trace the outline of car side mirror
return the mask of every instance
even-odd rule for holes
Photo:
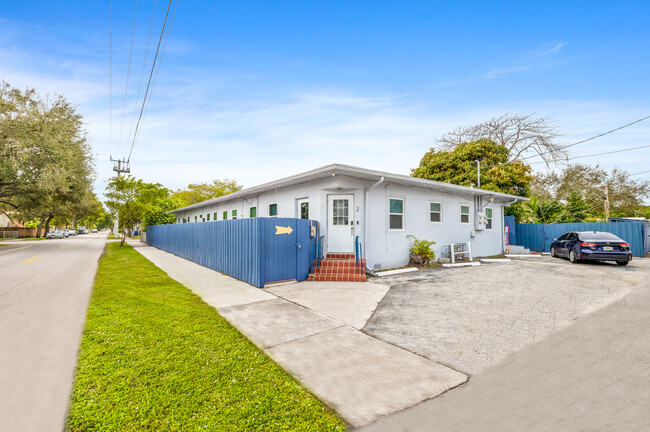
[[[558,241],[558,239],[557,238],[553,238],[554,241]]]

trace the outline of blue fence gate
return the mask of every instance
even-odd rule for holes
[[[644,257],[649,253],[648,230],[649,224],[644,221],[624,221],[619,222],[597,223],[573,223],[551,224],[515,224],[517,244],[537,252],[548,252],[554,239],[569,231],[598,231],[609,232],[616,235],[629,243],[634,257]]]
[[[318,222],[310,220],[289,218],[249,218],[233,220],[151,226],[147,227],[146,238],[147,244],[220,272],[258,287],[263,287],[266,283],[289,280],[301,281],[307,279],[317,250],[316,243],[319,235]]]

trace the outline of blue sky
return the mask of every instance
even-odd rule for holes
[[[233,1],[205,2],[180,0],[158,78],[132,155],[132,174],[174,188],[217,178],[232,178],[248,186],[335,162],[407,174],[442,133],[508,113],[534,114],[552,119],[564,135],[557,141],[568,144],[650,115],[650,54],[650,1],[505,2],[331,1]],[[14,2],[0,0],[0,76],[16,87],[34,87],[41,93],[63,93],[87,120],[89,137],[97,159],[96,191],[100,194],[112,173],[108,155],[127,156],[130,145],[129,132],[155,1],[139,0],[124,124],[122,114],[135,1],[113,1],[113,125],[109,128],[109,2]],[[574,156],[650,144],[650,120],[571,149]],[[625,169],[632,173],[650,169],[650,148],[601,158],[584,158],[581,162]],[[167,1],[158,2],[152,45],[156,43]]]

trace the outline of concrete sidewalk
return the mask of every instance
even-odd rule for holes
[[[351,285],[307,283],[277,286],[267,290],[260,289],[137,241],[129,241],[130,245],[173,278],[203,298],[206,302],[219,310],[220,314],[335,410],[353,426],[358,427],[436,396],[465,382],[468,376],[452,369],[371,337],[358,330],[364,326],[388,288],[380,284],[360,283]]]

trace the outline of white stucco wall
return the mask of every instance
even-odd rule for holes
[[[269,217],[269,204],[277,203],[278,217],[300,218],[299,201],[306,198],[309,203],[309,217],[320,222],[321,235],[325,236],[324,252],[327,252],[327,205],[328,195],[350,194],[355,196],[353,207],[355,222],[355,235],[363,236],[363,190],[366,186],[364,182],[353,178],[342,176],[336,176],[316,180],[298,185],[284,187],[258,194],[252,197],[236,199],[176,213],[177,218],[182,222],[184,216],[189,223],[195,223],[195,216],[200,223],[210,213],[210,221],[214,221],[214,213],[217,213],[217,220],[223,220],[223,211],[228,211],[228,219],[232,219],[232,210],[237,209],[237,218],[248,218],[251,206],[257,206],[257,217]]]
[[[321,233],[325,238],[324,251],[328,252],[327,235],[327,209],[328,195],[353,194],[354,235],[358,235],[364,249],[364,255],[370,268],[391,268],[407,265],[409,256],[408,250],[412,241],[407,235],[413,235],[417,238],[435,241],[434,251],[439,258],[442,247],[454,243],[471,242],[473,256],[485,256],[503,253],[503,208],[501,204],[489,203],[487,207],[493,210],[492,230],[475,230],[476,209],[473,198],[419,187],[412,187],[383,183],[368,190],[368,222],[367,239],[364,235],[365,217],[364,213],[365,189],[375,182],[339,175],[267,191],[248,198],[237,198],[199,208],[178,212],[177,216],[182,222],[183,216],[193,224],[195,215],[200,222],[209,213],[211,222],[215,212],[218,220],[223,220],[222,213],[228,211],[228,219],[232,219],[232,210],[237,210],[237,218],[248,218],[250,207],[257,206],[257,217],[269,217],[269,204],[278,203],[278,217],[300,217],[298,201],[304,198],[308,199],[310,218],[320,222]],[[389,198],[404,199],[404,230],[389,230]],[[430,202],[440,202],[442,206],[442,223],[430,223]],[[470,209],[470,224],[461,224],[460,205],[468,205]]]
[[[370,268],[374,268],[377,264],[382,268],[392,268],[402,266],[408,263],[408,251],[413,239],[406,236],[412,235],[417,238],[436,242],[433,248],[439,258],[442,247],[455,243],[471,242],[473,256],[487,256],[503,253],[503,210],[500,204],[491,203],[486,206],[493,211],[492,230],[477,231],[474,226],[476,213],[473,199],[422,188],[414,188],[397,185],[380,185],[370,190],[368,200],[369,218],[368,237],[365,244],[367,263]],[[404,230],[389,230],[389,198],[404,199]],[[441,202],[442,223],[431,223],[430,218],[430,202]],[[470,206],[470,224],[461,224],[461,205]]]

